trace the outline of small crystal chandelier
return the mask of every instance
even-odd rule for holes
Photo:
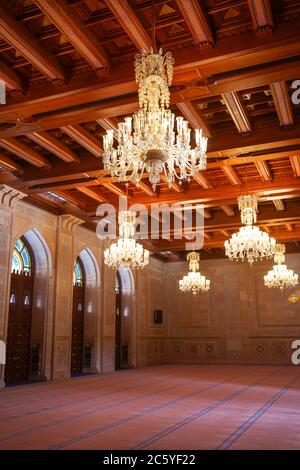
[[[187,293],[191,292],[195,295],[200,292],[207,292],[210,288],[210,280],[206,279],[206,277],[199,272],[199,265],[200,257],[199,253],[193,251],[187,254],[187,260],[189,263],[189,271],[187,275],[182,278],[179,282],[179,288],[182,292]]]
[[[199,172],[206,169],[206,161],[207,139],[203,134],[202,129],[195,129],[195,148],[190,147],[191,132],[188,122],[181,117],[176,118],[169,108],[170,104],[170,92],[168,88],[172,85],[174,60],[170,51],[163,55],[162,49],[155,53],[155,15],[153,15],[153,39],[154,47],[149,54],[143,53],[136,55],[134,64],[136,81],[138,85],[139,109],[132,117],[126,117],[124,122],[119,123],[117,137],[118,146],[114,148],[114,131],[109,129],[103,139],[104,149],[103,157],[104,169],[110,171],[112,177],[117,177],[119,182],[131,181],[137,184],[146,172],[154,192],[163,172],[169,185],[177,178],[180,182],[194,176]]]
[[[260,230],[259,227],[253,225],[257,220],[257,210],[258,208],[257,197],[253,195],[241,195],[238,199],[238,204],[241,215],[241,220],[244,225],[238,232],[233,234],[229,240],[224,243],[226,256],[233,260],[243,260],[247,259],[250,264],[253,264],[255,261],[274,256],[276,242],[274,238],[270,237],[267,233]]]
[[[104,263],[109,267],[118,269],[122,265],[126,268],[143,268],[149,264],[149,251],[143,248],[142,244],[138,244],[134,238],[135,231],[136,215],[134,211],[121,211],[118,216],[119,226],[119,239],[104,251]]]
[[[291,270],[287,268],[286,264],[282,264],[285,262],[285,244],[276,244],[276,252],[274,258],[275,263],[272,270],[268,272],[268,274],[264,276],[264,282],[266,287],[273,288],[278,288],[282,289],[286,287],[295,287],[298,283],[298,274],[296,274]]]

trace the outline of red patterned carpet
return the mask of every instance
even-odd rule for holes
[[[37,384],[4,389],[0,393],[1,416],[0,421],[0,449],[300,449],[300,367],[268,366],[166,365],[134,370],[122,371],[111,374],[80,377],[58,383]]]

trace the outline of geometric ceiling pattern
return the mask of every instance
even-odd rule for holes
[[[300,251],[300,105],[291,101],[293,81],[300,78],[300,2],[293,0],[171,0],[155,0],[157,43],[166,51],[171,51],[175,59],[174,78],[171,90],[171,106],[174,113],[185,117],[193,128],[201,126],[209,139],[207,171],[199,173],[190,183],[168,185],[162,180],[154,194],[146,178],[137,186],[130,182],[128,190],[129,202],[143,203],[149,206],[155,202],[203,204],[205,208],[205,241],[202,257],[224,256],[223,241],[240,227],[236,196],[248,191],[259,196],[258,224],[278,240],[287,243],[287,251]],[[95,228],[97,206],[102,202],[117,203],[118,196],[126,193],[126,187],[107,174],[102,165],[102,137],[108,128],[116,128],[118,123],[137,109],[138,100],[133,65],[134,55],[141,50],[149,51],[152,45],[152,0],[119,0],[19,1],[7,2],[1,0],[0,37],[0,78],[6,85],[6,104],[0,106],[0,182],[20,189],[28,195],[28,201],[56,214],[70,213],[84,219],[88,227]],[[184,259],[184,240],[153,240],[143,242],[160,258],[167,261]]]

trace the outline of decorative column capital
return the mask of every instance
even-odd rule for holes
[[[3,184],[1,185],[0,186],[0,207],[3,207],[7,209],[11,209],[14,210],[18,202],[24,198],[28,196],[24,193],[9,186]]]
[[[63,214],[65,215],[61,215],[60,218],[61,228],[68,232],[69,233],[73,233],[76,227],[84,223],[85,223],[85,221],[74,216],[70,214]]]

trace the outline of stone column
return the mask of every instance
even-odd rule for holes
[[[65,215],[59,216],[57,232],[56,260],[55,265],[56,278],[55,281],[55,300],[54,335],[53,366],[52,379],[70,378],[71,348],[72,315],[73,293],[73,281],[74,258],[74,238],[76,235],[76,228],[85,221],[68,214]]]
[[[11,245],[12,233],[12,223],[14,210],[18,202],[28,195],[5,185],[0,185],[0,340],[6,341],[8,320],[9,295],[10,283],[11,263],[12,249]],[[0,364],[0,387],[4,385],[4,366]]]

